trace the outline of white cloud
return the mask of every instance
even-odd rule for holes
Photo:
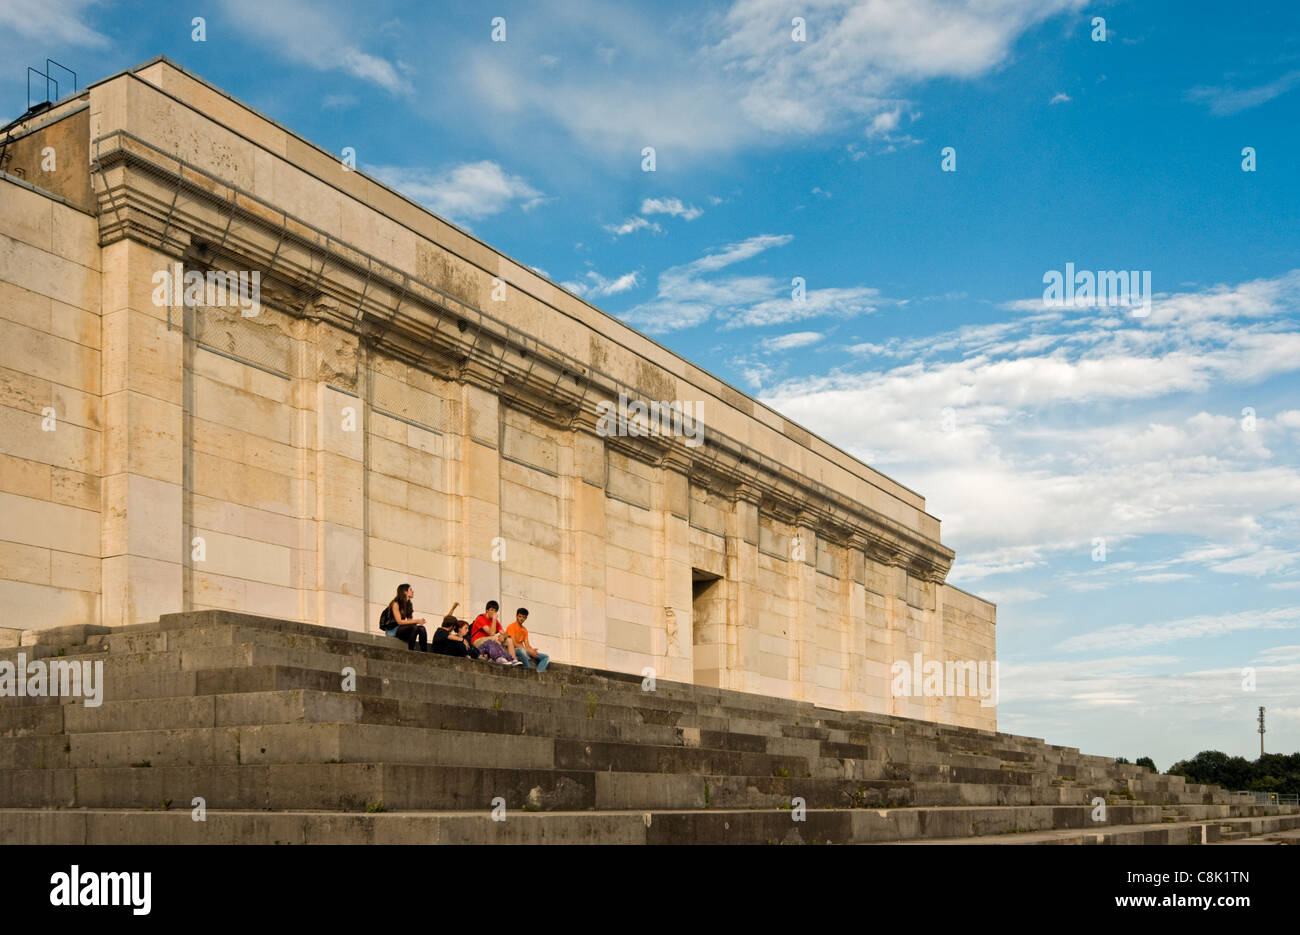
[[[219,0],[227,14],[246,35],[274,49],[275,54],[322,71],[340,70],[397,94],[409,93],[412,89],[407,80],[399,74],[401,64],[359,49],[351,40],[358,30],[355,8],[294,0],[277,0],[273,4],[260,0]]]
[[[1286,571],[1294,567],[1300,567],[1300,551],[1268,547],[1264,547],[1224,563],[1211,566],[1211,570],[1219,573],[1260,577],[1266,574],[1274,574]]]
[[[352,94],[333,94],[325,96],[322,100],[321,105],[322,109],[329,110],[340,110],[352,108],[358,103],[358,99]]]
[[[1259,611],[1246,611],[1228,614],[1204,615],[1144,625],[1122,624],[1071,637],[1058,644],[1057,649],[1066,652],[1097,651],[1102,650],[1116,652],[1168,643],[1225,636],[1243,631],[1289,629],[1300,627],[1300,607],[1282,607]]]
[[[613,279],[607,279],[594,271],[588,271],[581,280],[562,283],[563,287],[577,295],[588,299],[613,295],[628,291],[640,285],[639,274],[635,271],[624,274]]]
[[[494,161],[459,164],[439,173],[427,169],[384,166],[366,167],[367,171],[381,181],[426,206],[435,213],[456,221],[474,220],[500,213],[517,204],[526,210],[541,202],[543,196],[518,176],[507,173]]]
[[[902,106],[897,106],[890,110],[885,110],[879,113],[870,121],[865,130],[866,137],[876,143],[875,151],[881,153],[891,153],[902,147],[916,145],[921,141],[910,135],[898,132],[902,115]],[[854,162],[866,157],[868,153],[859,149],[855,143],[850,143],[847,149]],[[910,112],[909,118],[913,123],[920,117],[919,112]]]
[[[809,346],[822,340],[823,336],[820,332],[804,331],[806,332],[796,332],[778,336],[764,341],[764,349],[770,352],[777,352]]]
[[[625,318],[651,331],[666,331],[698,325],[712,318],[719,319],[727,329],[755,325],[775,325],[822,316],[845,317],[869,313],[885,301],[875,289],[863,287],[808,289],[802,301],[792,298],[791,280],[765,275],[714,275],[732,266],[790,242],[791,235],[759,235],[726,246],[689,263],[669,268],[659,275],[656,298],[627,311]]]
[[[1300,481],[1289,409],[1272,422],[1262,407],[1253,432],[1244,431],[1238,416],[1243,390],[1271,376],[1300,373],[1300,279],[1293,271],[1277,278],[1158,298],[1148,319],[1116,319],[1087,312],[1043,312],[917,338],[902,337],[851,347],[870,368],[855,364],[759,389],[762,400],[926,496],[928,511],[943,518],[944,538],[958,550],[953,582],[1022,571],[1059,559],[1088,567],[1092,538],[1105,536],[1112,551],[1126,539],[1155,535],[1186,536],[1208,547],[1185,562],[1227,574],[1275,575],[1296,569],[1300,544]],[[1190,408],[1184,394],[1205,394],[1227,395],[1226,412]],[[1099,577],[1062,579],[1071,591],[1123,585],[1122,581]],[[1190,568],[1141,568],[1140,574],[1184,573]]]
[[[1040,547],[1028,544],[998,548],[984,552],[959,553],[948,578],[951,583],[976,580],[992,575],[1016,573],[1034,568],[1045,563]]]
[[[1072,98],[1067,94],[1063,92],[1059,92],[1050,99],[1049,104],[1054,105],[1060,103],[1067,103],[1072,101]]]
[[[901,85],[938,78],[970,79],[986,73],[1006,61],[1017,38],[1033,26],[1063,11],[1081,8],[1084,0],[983,0],[966,4],[941,0],[878,0],[869,4],[843,0],[820,3],[806,43],[791,42],[788,30],[773,28],[773,23],[789,21],[781,0],[738,0],[723,18],[724,37],[710,51],[728,72],[746,77],[747,86],[738,103],[744,115],[767,131],[803,133],[820,132],[840,124],[851,115],[875,115],[895,108],[886,102]]]
[[[662,228],[657,223],[648,221],[645,217],[636,216],[628,218],[619,224],[605,225],[604,230],[616,236],[623,236],[645,228],[657,232],[662,232]]]
[[[783,245],[792,239],[790,235],[760,235],[725,247],[684,265],[672,267],[659,275],[656,299],[634,307],[624,317],[653,331],[665,331],[694,326],[706,321],[718,311],[759,302],[770,297],[775,286],[771,278],[733,276],[715,279],[710,275],[774,247]]]
[[[983,591],[980,596],[998,605],[1026,603],[1041,599],[1047,595],[1028,588],[1015,587],[1002,590]]]
[[[891,133],[897,129],[901,111],[897,108],[891,111],[882,112],[873,119],[868,128],[867,135],[873,137]]]
[[[785,293],[738,309],[728,319],[724,327],[731,329],[752,326],[775,325],[825,316],[848,317],[870,314],[886,302],[876,288],[862,287],[809,289],[800,301],[787,295],[791,291],[787,283],[773,283],[774,291]]]
[[[985,75],[1007,62],[1018,39],[1045,20],[1082,7],[1084,0],[872,0],[819,0],[804,43],[791,42],[788,9],[778,0],[738,0],[721,12],[693,11],[690,29],[664,29],[660,11],[623,5],[553,4],[528,37],[541,50],[562,46],[581,34],[597,80],[588,69],[552,70],[534,55],[509,57],[483,43],[461,47],[446,70],[461,90],[450,99],[464,102],[465,113],[479,120],[485,132],[518,135],[523,121],[559,127],[587,147],[619,160],[649,144],[664,158],[680,160],[837,130],[863,120],[873,127],[878,116],[901,109],[908,89],[936,77],[967,81]],[[495,118],[508,113],[508,124]]]
[[[1261,105],[1283,94],[1300,84],[1300,70],[1292,70],[1271,82],[1251,88],[1239,89],[1228,87],[1197,87],[1188,91],[1187,99],[1205,103],[1213,114],[1220,116],[1229,115]]]
[[[1282,662],[1293,661],[1300,662],[1300,645],[1284,645],[1260,651],[1256,654],[1257,658],[1270,662]]]
[[[685,206],[681,200],[676,198],[656,199],[647,198],[643,200],[640,210],[641,215],[666,214],[676,217],[681,217],[687,221],[691,221],[703,214],[703,210],[693,206]]]
[[[100,4],[95,0],[6,0],[0,7],[0,33],[11,31],[22,39],[41,43],[41,55],[47,54],[43,48],[55,44],[66,44],[83,47],[102,48],[109,45],[109,38],[88,26],[90,10]],[[60,80],[60,96],[66,96],[72,89],[61,82],[68,77],[55,71],[54,79]],[[36,64],[35,47],[31,47],[32,65]],[[16,58],[10,60],[12,65],[18,63]]]
[[[1274,420],[1278,425],[1290,429],[1300,429],[1300,410],[1285,410],[1277,414]]]

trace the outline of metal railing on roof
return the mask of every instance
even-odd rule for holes
[[[1249,791],[1239,790],[1230,792],[1230,795],[1256,804],[1269,805],[1300,805],[1300,794],[1292,794],[1261,791]]]

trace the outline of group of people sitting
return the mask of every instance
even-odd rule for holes
[[[490,661],[500,664],[545,670],[549,663],[549,656],[533,648],[526,625],[529,612],[525,607],[517,608],[515,622],[504,628],[498,618],[499,604],[494,600],[487,602],[485,611],[476,617],[472,624],[451,614],[446,615],[432,637],[432,653]],[[425,618],[413,618],[413,587],[403,583],[380,617],[379,628],[388,635],[404,640],[410,650],[430,651]]]

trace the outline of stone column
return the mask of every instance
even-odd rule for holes
[[[457,613],[470,620],[482,611],[487,601],[500,598],[501,576],[501,553],[494,550],[494,543],[501,535],[500,510],[500,416],[498,395],[468,381],[461,386],[459,440],[459,528],[457,554],[461,600],[461,607]]]
[[[794,650],[792,697],[796,700],[814,700],[816,692],[815,675],[817,657],[816,636],[817,621],[815,604],[816,584],[816,536],[810,516],[800,515],[794,522],[795,537],[792,541],[789,568],[791,579],[791,596],[796,608],[792,645]]]
[[[727,621],[724,678],[723,687],[756,693],[759,688],[760,627],[757,616],[759,603],[753,589],[758,579],[759,509],[762,494],[755,488],[741,483],[733,493],[731,511],[727,519],[726,554]]]
[[[932,566],[926,565],[918,568],[916,572],[921,581],[924,590],[925,624],[927,659],[933,658],[944,665],[944,696],[928,700],[933,703],[927,707],[927,715],[945,723],[959,723],[959,712],[964,705],[964,699],[948,695],[947,668],[948,661],[961,662],[968,658],[967,647],[950,643],[945,637],[942,607],[939,594],[944,575]],[[963,685],[963,690],[968,689],[969,685]]]
[[[313,327],[310,349],[315,361],[310,383],[315,396],[314,449],[315,603],[313,618],[322,625],[376,632],[378,609],[391,595],[391,588],[370,595],[371,605],[366,604],[365,584],[370,570],[365,567],[367,523],[367,491],[366,458],[369,411],[366,401],[367,368],[363,365],[362,350],[357,337],[323,322]]]
[[[862,538],[867,586],[864,592],[864,610],[866,617],[864,652],[864,670],[865,694],[863,709],[877,713],[891,713],[893,702],[890,692],[891,678],[890,666],[894,660],[893,634],[890,628],[890,617],[893,600],[891,593],[891,568],[886,564],[881,564],[884,558],[873,540],[869,536]]]
[[[156,621],[160,615],[184,610],[184,570],[190,546],[185,537],[183,508],[184,392],[184,344],[181,307],[172,309],[173,327],[168,327],[168,304],[154,304],[154,273],[172,268],[178,257],[123,238],[102,249],[102,383],[104,422],[102,505],[102,622],[111,626]]]
[[[937,661],[943,671],[942,684],[942,694],[925,697],[925,717],[930,720],[953,723],[952,715],[954,699],[948,696],[947,669],[946,663],[949,658],[957,659],[963,654],[948,645],[944,638],[942,616],[937,597],[938,583],[942,577],[929,563],[917,563],[912,566],[912,572],[920,598],[923,620],[923,650],[925,661]]]
[[[906,567],[903,557],[887,543],[873,541],[870,546],[872,558],[883,567],[884,592],[884,623],[887,637],[888,657],[885,668],[887,678],[886,687],[888,700],[887,713],[902,716],[914,716],[910,711],[913,700],[909,694],[895,697],[889,690],[892,683],[892,673],[889,668],[896,661],[905,661],[910,666],[913,660],[913,651],[919,647],[913,647],[908,630],[908,611],[906,599]]]
[[[656,633],[657,670],[660,677],[690,683],[693,679],[693,636],[691,624],[693,604],[692,573],[689,533],[689,482],[690,460],[684,453],[672,450],[664,460],[661,510],[662,528],[662,560],[660,582],[663,630]]]
[[[867,611],[865,559],[866,539],[861,536],[854,536],[847,542],[840,560],[840,584],[845,637],[844,646],[846,665],[842,687],[845,705],[851,710],[866,710],[868,690],[867,670],[869,661],[868,650],[869,641]]]
[[[583,412],[577,418],[571,435],[573,447],[573,470],[565,477],[568,551],[566,559],[566,583],[570,592],[571,618],[566,624],[565,636],[570,648],[572,661],[578,665],[603,666],[605,662],[606,630],[606,457],[604,440],[598,435],[594,414]]]

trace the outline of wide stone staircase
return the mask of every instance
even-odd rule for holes
[[[118,628],[70,627],[25,634],[22,645],[0,650],[0,659],[103,661],[103,704],[88,707],[80,697],[0,697],[0,843],[114,844],[167,843],[1206,843],[1300,829],[1300,807],[1239,804],[1226,792],[1030,738],[873,714],[833,711],[805,703],[663,681],[647,692],[640,677],[553,663],[546,673],[408,651],[391,638],[221,611],[166,615],[157,623]]]

